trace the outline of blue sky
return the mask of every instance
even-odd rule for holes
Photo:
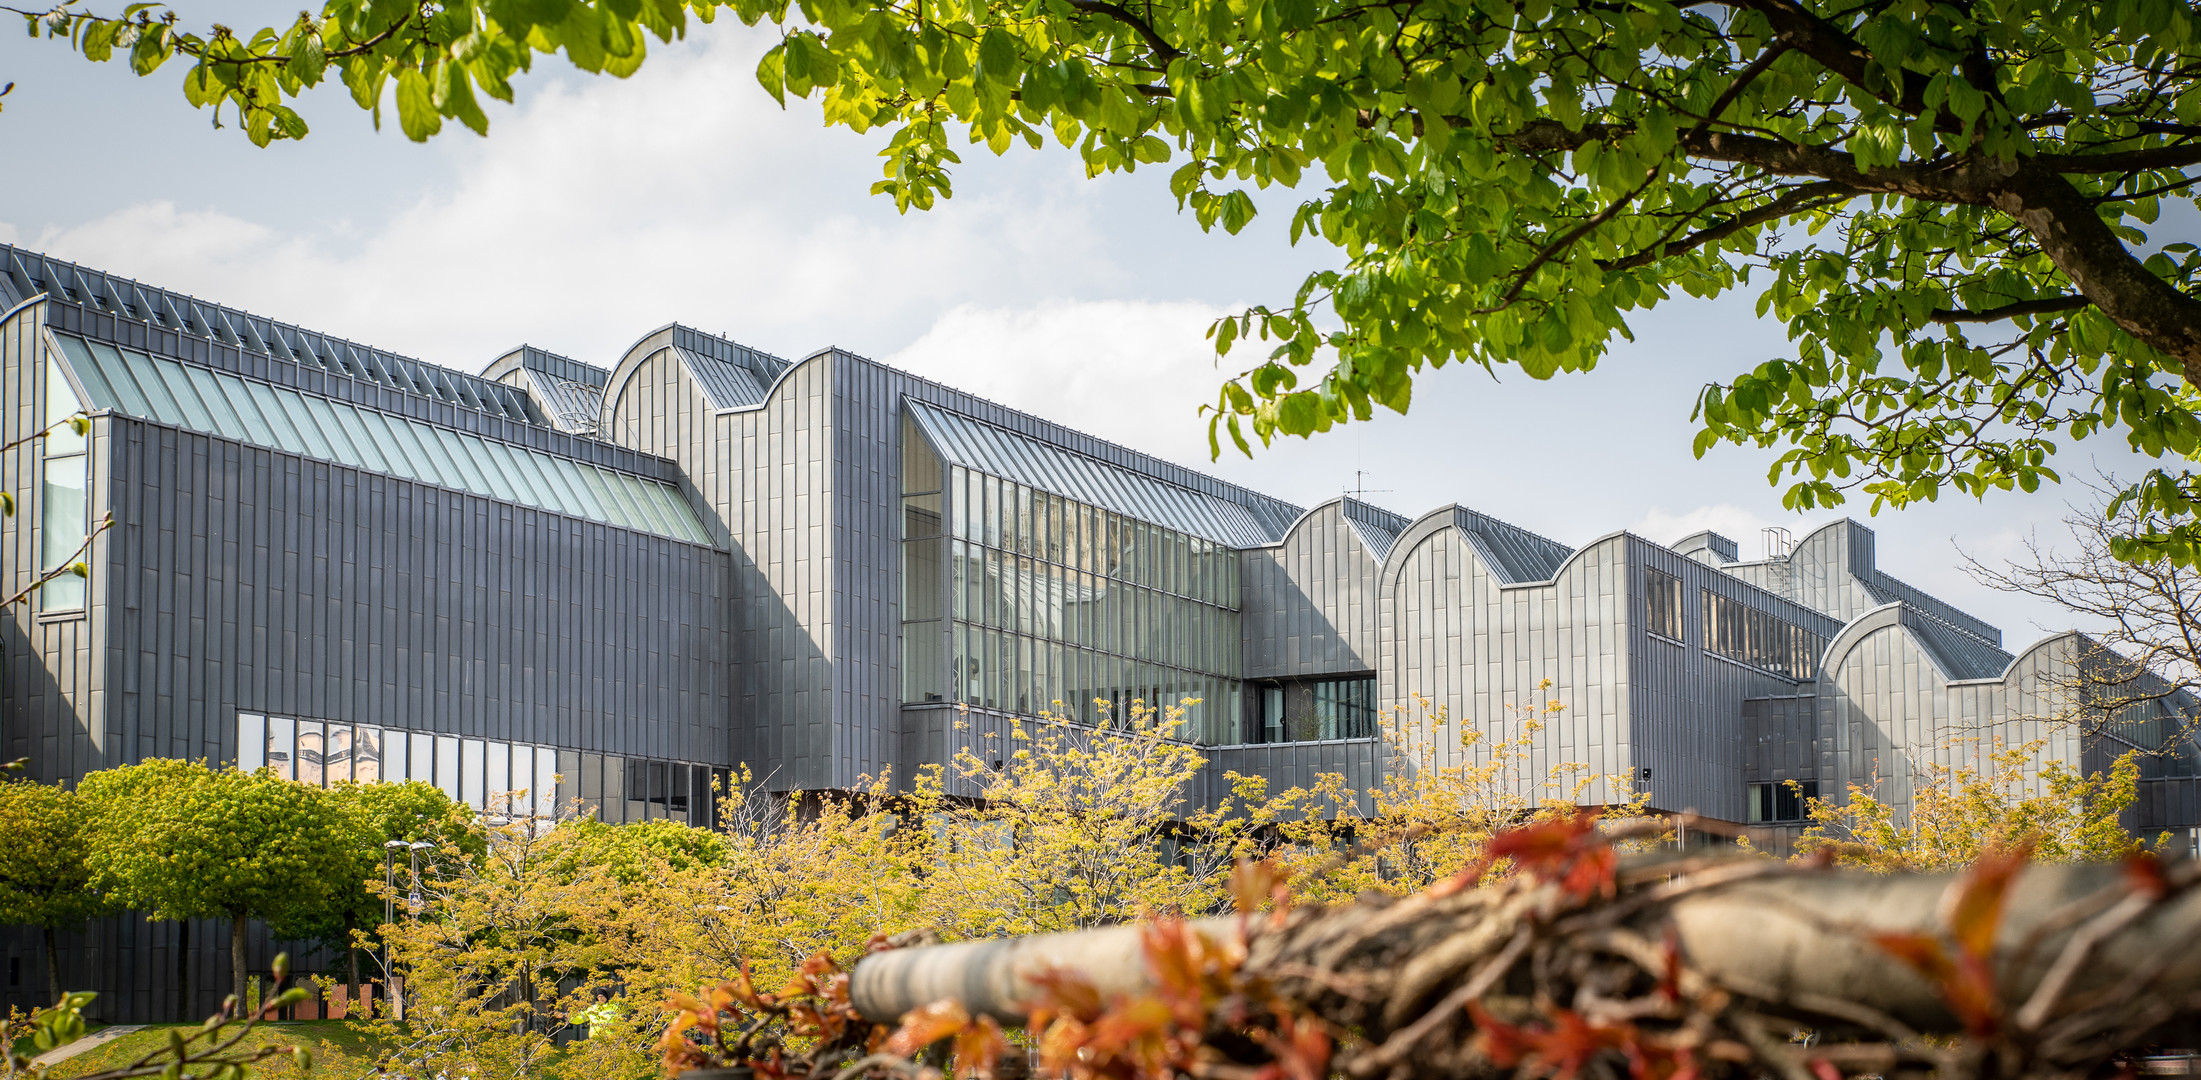
[[[1750,297],[1672,303],[1633,321],[1636,334],[1593,373],[1540,383],[1514,372],[1447,368],[1418,381],[1413,412],[1210,464],[1198,409],[1222,379],[1202,334],[1214,316],[1250,302],[1287,302],[1303,274],[1335,260],[1334,250],[1285,242],[1290,193],[1262,197],[1265,213],[1241,236],[1204,235],[1168,194],[1166,168],[1090,181],[1070,151],[965,152],[952,201],[906,217],[870,194],[881,137],[825,129],[801,102],[781,110],[751,76],[765,37],[727,21],[660,48],[631,80],[588,78],[551,59],[524,80],[516,106],[493,108],[488,139],[456,129],[423,146],[381,131],[336,88],[308,98],[309,139],[262,150],[183,102],[180,63],[141,81],[119,65],[90,66],[58,46],[0,32],[0,80],[18,83],[0,115],[0,240],[469,371],[522,341],[607,367],[640,335],[675,319],[787,356],[834,344],[1308,505],[1350,488],[1409,517],[1455,501],[1575,544],[1624,528],[1663,542],[1707,526],[1728,533],[1753,557],[1767,525],[1802,532],[1836,514],[1788,515],[1765,479],[1768,453],[1727,447],[1693,459],[1689,407],[1699,387],[1786,351],[1780,326],[1755,319]],[[1862,501],[1846,509],[1877,531],[1883,568],[2003,626],[2012,648],[2071,622],[2054,609],[1980,588],[1958,571],[1958,547],[1991,560],[2014,554],[2029,531],[2055,544],[2076,486],[2034,494],[1965,499],[1868,518]],[[2114,440],[2067,448],[2059,465],[2071,480],[2141,468]],[[181,4],[187,21],[247,23],[286,8]]]

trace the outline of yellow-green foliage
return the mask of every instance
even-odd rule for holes
[[[1196,747],[1179,740],[1189,700],[1163,710],[1135,701],[1125,715],[1085,729],[1051,714],[1013,724],[1000,770],[966,748],[947,767],[979,790],[976,802],[942,798],[941,769],[921,778],[910,812],[921,817],[934,843],[932,871],[922,910],[925,924],[953,938],[1056,931],[1121,922],[1152,912],[1212,910],[1223,901],[1220,871],[1227,869],[1244,824],[1233,820],[1234,803],[1193,812],[1186,791],[1205,763]]]
[[[1417,890],[1480,861],[1490,838],[1502,829],[1578,812],[1577,800],[1598,778],[1584,763],[1560,762],[1539,775],[1531,773],[1531,753],[1547,724],[1563,710],[1558,701],[1513,709],[1511,737],[1501,722],[1487,735],[1473,725],[1453,723],[1444,709],[1417,698],[1411,709],[1396,709],[1381,725],[1387,760],[1383,783],[1363,794],[1346,788],[1341,777],[1326,774],[1317,784],[1261,802],[1262,782],[1256,778],[1231,776],[1259,822],[1273,827],[1283,843],[1273,855],[1293,875],[1292,886],[1300,898],[1326,903],[1343,901],[1370,890],[1401,894]],[[1605,810],[1609,821],[1643,813],[1647,797],[1637,794]],[[1457,742],[1461,764],[1446,765],[1445,744]],[[1627,776],[1604,777],[1616,791],[1631,788]]]
[[[2037,767],[2042,794],[2021,792],[2027,767],[2037,761],[2043,744],[2037,741],[2013,747],[1998,747],[1988,755],[1993,767],[1928,765],[1915,784],[1909,814],[1864,787],[1850,785],[1845,802],[1811,799],[1807,813],[1811,825],[1796,844],[1802,858],[1828,848],[1839,863],[1887,871],[1954,869],[1968,864],[1988,849],[2029,841],[2035,858],[2050,861],[2101,861],[2122,858],[2143,846],[2119,824],[2119,814],[2135,802],[2140,769],[2136,752],[2120,756],[2109,775],[2083,775],[2061,762],[2049,761]]]
[[[88,822],[87,807],[78,794],[60,786],[21,780],[0,782],[0,923],[66,927],[99,912],[101,902],[89,886],[89,873],[85,861]]]

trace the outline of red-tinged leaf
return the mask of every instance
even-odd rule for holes
[[[1978,858],[1959,886],[1960,891],[1951,916],[1951,932],[1962,955],[1979,958],[1990,957],[2011,884],[2030,859],[2031,843],[2022,843],[2014,848],[1989,850]]]
[[[1677,928],[1669,922],[1665,928],[1661,949],[1662,969],[1657,991],[1669,1002],[1681,1001],[1680,979],[1682,972],[1681,946]]]
[[[739,1004],[752,1009],[758,1008],[764,1004],[763,998],[755,989],[748,963],[744,959],[739,966],[739,972],[736,978],[722,984],[722,988]]]
[[[1814,1077],[1818,1080],[1843,1080],[1843,1076],[1840,1070],[1828,1060],[1821,1058],[1815,1058],[1810,1061],[1809,1068]]]
[[[1103,1003],[1097,988],[1081,974],[1065,970],[1056,969],[1043,972],[1030,980],[1038,991],[1038,1007],[1088,1023],[1097,1018],[1103,1010]]]
[[[1287,876],[1273,860],[1255,860],[1241,859],[1234,865],[1228,887],[1240,914],[1252,914],[1259,911],[1264,902],[1272,903],[1278,911],[1288,906],[1289,891],[1285,883]]]
[[[1470,1012],[1477,1028],[1481,1052],[1499,1067],[1511,1067],[1526,1061],[1533,1061],[1558,1080],[1570,1080],[1596,1055],[1606,1050],[1624,1048],[1637,1041],[1633,1027],[1626,1025],[1608,1027],[1589,1023],[1580,1014],[1568,1009],[1550,1009],[1554,1024],[1547,1028],[1511,1027],[1491,1017],[1477,1005],[1470,1004]]]
[[[1686,1046],[1671,1048],[1638,1038],[1630,1040],[1623,1048],[1628,1056],[1632,1080],[1697,1080],[1699,1072],[1692,1049]]]
[[[1986,1035],[1996,1029],[2000,1011],[1990,963],[1982,958],[1967,956],[1952,960],[1938,939],[1929,934],[1874,934],[1870,942],[1921,973],[1934,986],[1957,1016],[1973,1034]]]
[[[991,1080],[999,1061],[1009,1048],[1005,1035],[999,1025],[989,1017],[982,1016],[955,1035],[953,1047],[954,1059],[953,1076],[976,1076],[981,1080]]]
[[[1326,1080],[1334,1047],[1328,1032],[1318,1021],[1285,1014],[1277,1017],[1273,1025],[1274,1033],[1261,1040],[1272,1056],[1279,1080]]]
[[[1169,1005],[1178,1022],[1189,1027],[1198,1027],[1204,1022],[1207,1003],[1206,973],[1218,956],[1205,936],[1181,919],[1159,919],[1142,928],[1142,946],[1158,996]]]
[[[1500,1068],[1513,1068],[1531,1052],[1532,1043],[1526,1030],[1505,1023],[1488,1014],[1479,1003],[1471,1002],[1467,1007],[1475,1029],[1479,1052]]]
[[[912,1010],[903,1017],[901,1025],[887,1040],[886,1051],[904,1057],[911,1057],[934,1043],[957,1034],[971,1023],[971,1017],[959,1002],[944,1000]]]
[[[2124,862],[2125,877],[2133,890],[2152,900],[2160,900],[2171,892],[2171,885],[2160,860],[2154,852],[2140,851],[2132,854]]]
[[[1487,849],[1488,862],[1510,859],[1516,867],[1546,882],[1559,882],[1570,899],[1579,899],[1595,893],[1614,894],[1619,855],[1597,829],[1598,811],[1584,811],[1566,819],[1542,822],[1496,835]],[[1464,871],[1449,892],[1473,884],[1488,864],[1473,868],[1472,878]]]

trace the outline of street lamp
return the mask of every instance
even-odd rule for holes
[[[395,922],[395,883],[394,856],[397,851],[404,850],[408,858],[409,889],[406,904],[409,916],[417,917],[423,905],[420,887],[419,860],[421,851],[432,849],[435,845],[420,841],[388,840],[385,844],[385,926]],[[383,962],[386,979],[386,986],[393,1018],[399,1021],[404,1021],[404,1001],[401,978],[392,965],[389,944],[386,936],[383,942]]]
[[[408,842],[400,840],[388,840],[384,846],[385,876],[385,926],[393,924],[395,919],[395,894],[394,855],[397,850],[409,848]],[[403,1005],[395,972],[391,965],[389,943],[385,935],[382,945],[385,987],[394,1019],[402,1019]]]

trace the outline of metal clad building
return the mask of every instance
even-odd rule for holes
[[[480,807],[517,788],[536,812],[576,799],[607,820],[711,820],[711,782],[742,766],[774,790],[838,790],[932,766],[1045,709],[1087,724],[1132,703],[1195,699],[1186,733],[1210,758],[1198,798],[1220,793],[1226,771],[1265,776],[1276,791],[1335,772],[1363,791],[1400,766],[1383,718],[1431,710],[1483,741],[1438,740],[1438,764],[1464,764],[1538,715],[1524,788],[1564,777],[1590,805],[1647,793],[1654,807],[1779,826],[1800,814],[1796,786],[1836,799],[1853,783],[1903,803],[1920,768],[1978,761],[1983,739],[2043,740],[2050,758],[2100,770],[2122,745],[2169,738],[2166,716],[2131,718],[2121,742],[2075,735],[2065,698],[2084,639],[2063,634],[2011,656],[1997,630],[1881,572],[1869,529],[1840,520],[1744,563],[1733,540],[1705,533],[1667,545],[1620,532],[1572,546],[1456,505],[1410,519],[1349,497],[1305,509],[831,348],[791,362],[678,324],[649,333],[605,367],[521,346],[471,376],[0,245],[0,435],[13,442],[81,410],[92,417],[88,438],[63,429],[0,455],[0,480],[19,502],[1,550],[10,594],[83,550],[90,578],[65,577],[0,621],[0,758],[28,757],[33,778],[71,783],[89,771],[166,755],[269,767],[306,782],[419,778]],[[112,919],[71,940],[65,981],[105,990],[108,1020],[168,1018],[180,1010],[169,973],[195,949],[195,1010],[210,1010],[229,978],[214,929]],[[2148,830],[2201,823],[2191,745],[2152,760],[2132,824]],[[29,937],[11,939],[7,1001],[32,1004],[44,960]]]

